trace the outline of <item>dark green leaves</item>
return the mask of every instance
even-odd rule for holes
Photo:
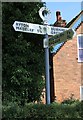
[[[27,33],[23,33],[14,31],[13,26],[14,21],[19,21],[28,22],[37,23],[41,24],[41,19],[39,16],[38,12],[41,7],[44,6],[44,3],[40,2],[36,3],[37,2],[32,3],[26,2],[28,3],[20,2],[9,2],[7,3],[2,3],[2,14],[3,12],[2,21],[2,31],[3,29],[2,36],[3,34],[2,38],[3,44],[2,48],[3,55],[2,59],[3,61],[3,65],[2,69],[3,69],[2,73],[3,85],[3,103],[6,103],[6,101],[10,101],[12,102],[16,101],[20,104],[23,105],[27,102],[31,102],[40,100],[41,93],[43,88],[44,88],[44,81],[42,77],[43,75],[44,77],[44,58],[43,41],[43,36],[39,35],[36,35]]]

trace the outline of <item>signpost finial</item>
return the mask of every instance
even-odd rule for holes
[[[51,16],[51,13],[49,9],[45,7],[41,7],[39,11],[39,14],[44,23],[44,24],[48,24],[48,21]]]

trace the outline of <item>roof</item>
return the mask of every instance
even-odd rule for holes
[[[73,28],[72,27],[75,23],[80,17],[83,13],[83,9],[79,14],[68,23],[65,27],[69,28]]]
[[[75,29],[75,31],[82,25],[83,21],[79,24],[78,25]]]
[[[79,14],[70,21],[65,27],[68,28],[72,28],[73,26],[76,22],[77,20],[78,22],[78,20],[81,16],[82,14],[83,16],[83,9]],[[53,52],[53,55],[57,54],[57,53],[61,48],[67,41],[62,43],[61,43],[59,47],[58,48],[54,54]],[[81,17],[81,23],[77,26],[75,30],[79,29],[78,28],[81,24],[82,22],[83,24],[83,19]]]

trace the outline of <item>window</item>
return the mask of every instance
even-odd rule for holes
[[[80,86],[80,99],[82,102],[83,98],[83,86]]]
[[[78,62],[83,62],[83,34],[79,34],[78,36],[77,34],[77,40],[78,52]]]

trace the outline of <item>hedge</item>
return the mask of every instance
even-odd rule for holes
[[[25,120],[36,120],[34,119],[39,120],[64,120],[68,118],[72,119],[73,120],[77,118],[79,118],[81,120],[83,117],[83,102],[75,101],[77,102],[70,103],[72,104],[66,103],[61,103],[63,104],[57,103],[53,103],[49,105],[41,104],[28,103],[23,106],[21,106],[16,103],[9,103],[8,105],[4,105],[3,108],[3,112],[1,113],[3,113],[2,117],[3,116],[2,120],[22,120],[20,119]]]

